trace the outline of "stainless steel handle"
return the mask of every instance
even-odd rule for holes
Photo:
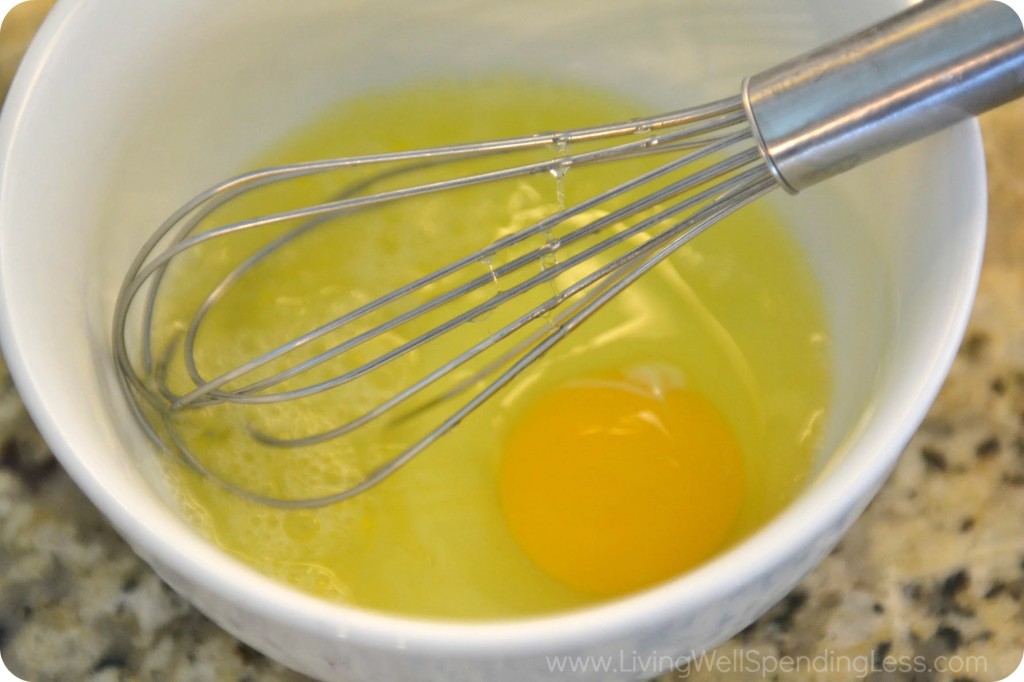
[[[743,99],[761,149],[780,182],[793,193],[938,130],[1024,95],[1024,29],[1016,12],[997,0],[926,0],[878,24],[750,77],[743,83]]]

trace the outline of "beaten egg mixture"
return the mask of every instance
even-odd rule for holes
[[[488,619],[521,616],[574,608],[654,585],[696,566],[764,523],[795,495],[808,475],[830,395],[829,354],[822,300],[810,267],[786,231],[763,205],[752,205],[701,236],[625,291],[514,382],[382,484],[349,501],[309,510],[280,510],[241,499],[172,459],[165,460],[168,489],[189,519],[218,545],[267,574],[327,599],[382,611],[428,617]],[[196,367],[208,378],[443,264],[651,166],[646,161],[572,170],[564,177],[538,176],[476,188],[469,194],[441,194],[353,216],[310,230],[242,277],[205,319],[196,340]],[[297,448],[279,448],[252,437],[257,432],[293,439],[330,428],[378,403],[427,368],[492,332],[504,318],[485,313],[439,344],[427,345],[362,381],[307,399],[250,407],[205,408],[181,412],[174,427],[198,459],[231,482],[283,498],[329,493],[402,449],[405,425],[380,425],[358,435]],[[592,88],[510,77],[421,84],[360,96],[305,126],[256,160],[256,165],[422,147],[621,120],[640,113],[634,103]],[[155,347],[176,349],[197,305],[220,277],[271,237],[258,233],[206,244],[168,272],[157,312]],[[244,210],[256,215],[329,197],[339,181],[318,177],[248,198]],[[399,328],[344,360],[358,363],[409,338]],[[180,393],[189,385],[185,365],[174,359],[165,368],[168,386]],[[328,378],[341,370],[328,363],[283,388]],[[488,259],[470,268],[476,274],[500,271],[502,262]],[[447,314],[441,310],[416,323],[425,330]],[[508,286],[498,276],[478,301]],[[540,287],[539,300],[551,295],[556,282]]]

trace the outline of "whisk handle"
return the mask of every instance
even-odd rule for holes
[[[1024,95],[1024,29],[1019,15],[1007,5],[996,0],[926,0],[882,22],[748,78],[743,85],[743,99],[757,139],[776,177],[792,193],[972,116]]]

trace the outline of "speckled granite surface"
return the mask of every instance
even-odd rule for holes
[[[1024,652],[1024,165],[1024,101],[988,115],[983,122],[990,171],[991,217],[986,263],[969,332],[944,389],[890,481],[839,547],[779,605],[727,644],[689,667],[663,676],[661,680],[787,680],[996,680],[1014,670]],[[176,596],[120,540],[59,467],[28,419],[4,368],[0,364],[0,653],[11,671],[32,682],[73,680],[294,681],[305,679],[281,668],[224,633]],[[18,57],[51,0],[38,0],[15,9],[0,35],[0,92],[4,91]]]

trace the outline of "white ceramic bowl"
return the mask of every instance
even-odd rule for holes
[[[787,510],[756,535],[692,573],[648,592],[578,612],[511,622],[476,624],[417,621],[327,604],[272,581],[224,554],[193,531],[148,483],[141,464],[152,456],[115,389],[109,350],[109,323],[114,293],[126,264],[148,232],[177,205],[323,106],[371,87],[438,72],[540,71],[608,85],[667,109],[737,92],[742,76],[899,9],[898,0],[859,1],[775,0],[769,8],[742,0],[542,0],[494,1],[302,0],[257,3],[250,0],[60,0],[29,51],[0,120],[0,268],[4,343],[8,361],[28,408],[66,469],[137,551],[165,580],[237,637],[293,668],[324,679],[523,680],[564,677],[558,668],[571,660],[609,661],[610,672],[578,675],[600,679],[638,676],[628,661],[656,657],[662,663],[713,645],[740,630],[786,593],[830,549],[879,488],[939,388],[962,335],[978,275],[985,223],[984,169],[978,127],[969,123],[794,199],[780,192],[773,198],[806,248],[825,289],[835,341],[836,383],[834,405],[815,481]]]

